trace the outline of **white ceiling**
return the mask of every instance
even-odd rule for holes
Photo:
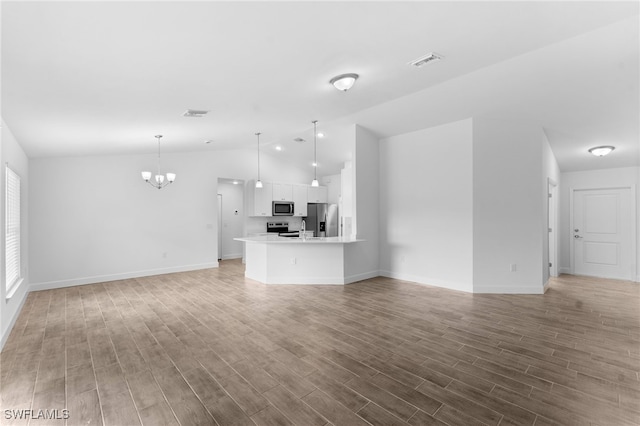
[[[638,2],[480,2],[20,2],[2,1],[2,117],[30,157],[143,153],[155,152],[155,134],[163,134],[163,151],[188,151],[256,147],[255,132],[260,131],[265,150],[282,144],[281,155],[296,161],[312,160],[312,119],[319,119],[319,129],[328,135],[318,142],[318,159],[326,174],[334,173],[348,155],[341,142],[349,124],[358,123],[385,137],[473,116],[492,116],[534,122],[544,128],[563,171],[640,165],[639,47]],[[331,77],[344,72],[357,72],[361,77],[351,91],[338,93],[328,82]],[[446,58],[417,70],[406,63],[434,50]],[[586,148],[611,143],[618,149],[603,159],[587,155]],[[188,108],[210,110],[206,118],[185,118],[180,115]],[[307,140],[306,144],[292,141],[297,135]]]

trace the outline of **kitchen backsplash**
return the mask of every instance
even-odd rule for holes
[[[259,233],[266,233],[266,226],[267,222],[287,222],[289,225],[289,229],[295,231],[300,229],[301,225],[302,217],[284,216],[280,216],[278,217],[247,217],[245,230],[246,235],[254,234]]]

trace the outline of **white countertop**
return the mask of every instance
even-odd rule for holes
[[[304,239],[297,237],[281,237],[277,235],[261,235],[263,236],[258,236],[238,238],[234,238],[234,240],[250,243],[261,243],[292,244],[344,244],[365,241],[361,239],[355,239],[348,237],[307,237]]]

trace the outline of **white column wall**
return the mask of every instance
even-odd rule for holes
[[[523,123],[485,118],[473,118],[473,291],[479,293],[543,293],[543,233],[546,223],[544,212],[542,180],[543,166],[541,145],[544,139],[543,131],[539,127]],[[515,271],[511,271],[511,265],[515,265]]]
[[[354,125],[354,159],[353,163],[354,191],[353,195],[355,202],[353,225],[357,238],[366,240],[350,248],[345,253],[345,275],[353,281],[379,276],[379,200],[379,144],[378,137],[362,126]]]
[[[473,279],[472,138],[472,119],[456,122],[383,139],[380,143],[380,265],[381,275],[422,283],[471,292]]]

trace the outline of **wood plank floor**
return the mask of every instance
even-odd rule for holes
[[[225,261],[216,269],[159,276],[30,293],[0,358],[1,424],[106,425],[330,425],[631,425],[640,423],[640,286],[636,283],[566,276],[554,280],[545,296],[473,295],[379,277],[347,286],[265,286],[244,278],[240,261]],[[32,409],[30,419],[15,419],[19,409]],[[42,419],[50,415],[69,419]]]

